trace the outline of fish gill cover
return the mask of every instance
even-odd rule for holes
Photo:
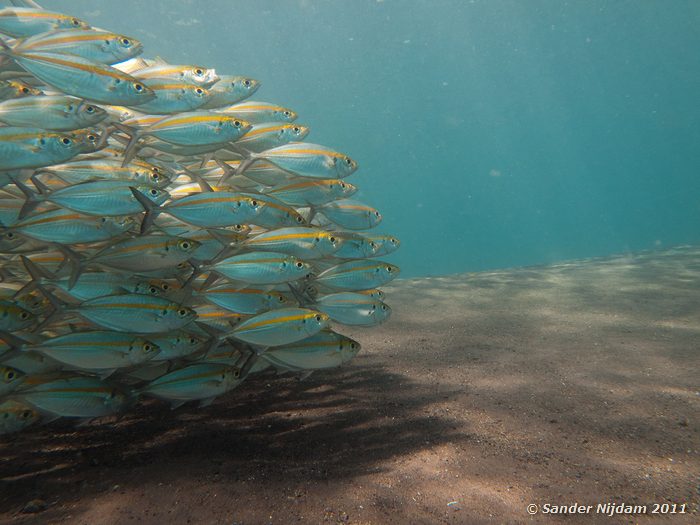
[[[391,311],[379,288],[397,276],[400,269],[382,259],[400,246],[396,237],[367,233],[383,219],[378,209],[351,198],[358,188],[346,180],[357,168],[356,160],[332,147],[305,141],[310,128],[298,123],[294,110],[264,100],[258,79],[220,73],[209,67],[142,57],[143,45],[134,38],[90,26],[88,22],[68,14],[49,12],[27,1],[0,10],[1,55],[0,76],[0,246],[2,265],[0,301],[0,435],[58,418],[84,420],[123,412],[143,398],[158,398],[175,407],[192,400],[206,405],[266,368],[305,375],[314,370],[340,366],[355,357],[361,344],[333,330],[337,325],[376,326],[388,318]]]

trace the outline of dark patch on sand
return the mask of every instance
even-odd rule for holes
[[[153,401],[118,420],[105,420],[80,428],[60,422],[0,442],[0,521],[11,523],[140,524],[219,523],[223,524],[304,523],[397,524],[478,523],[697,523],[700,463],[700,249],[684,248],[663,252],[575,262],[555,266],[401,281],[386,290],[395,315],[378,330],[343,330],[362,342],[364,350],[350,366],[314,375],[304,381],[272,374],[258,376],[205,410],[188,405],[173,412]],[[669,516],[528,516],[526,504],[595,504],[609,502],[686,504],[686,515]]]

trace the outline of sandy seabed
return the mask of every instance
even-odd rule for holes
[[[307,523],[388,524],[584,523],[697,524],[700,483],[700,247],[682,247],[673,250],[513,270],[399,281],[385,289],[394,314],[388,323],[374,330],[342,330],[362,342],[363,350],[347,367],[315,374],[304,381],[272,373],[258,376],[204,410],[189,404],[175,411],[153,401],[120,419],[105,419],[81,428],[59,422],[0,441],[0,523],[27,524],[214,524],[241,525]],[[598,503],[646,506],[647,513],[607,516],[595,512]],[[588,514],[566,515],[543,514],[546,505],[593,505]],[[652,514],[655,504],[676,504],[676,514]],[[538,514],[527,514],[528,504],[538,504]]]

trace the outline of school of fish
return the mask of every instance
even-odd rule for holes
[[[357,188],[346,179],[359,167],[353,158],[332,148],[305,141],[310,128],[296,123],[296,112],[276,104],[249,100],[260,88],[258,80],[236,75],[221,75],[205,66],[172,64],[142,57],[143,47],[137,39],[93,27],[77,17],[45,10],[30,1],[0,9],[0,312],[0,434],[13,433],[63,417],[82,422],[125,412],[143,400],[157,398],[174,408],[191,400],[205,406],[267,367],[304,376],[315,370],[337,367],[353,359],[361,345],[336,331],[340,325],[371,327],[384,322],[392,312],[379,288],[399,275],[399,267],[382,260],[401,244],[394,236],[369,233],[383,218],[378,210],[352,198]]]

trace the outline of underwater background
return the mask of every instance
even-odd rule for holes
[[[45,0],[41,6],[90,20],[93,25],[139,38],[147,50],[173,63],[196,63],[225,73],[247,75],[263,82],[253,99],[281,103],[300,113],[298,122],[312,127],[308,140],[341,150],[359,161],[360,169],[349,180],[360,188],[356,198],[378,208],[385,218],[376,232],[399,236],[403,247],[388,259],[401,267],[404,278],[546,263],[570,259],[660,248],[700,241],[700,54],[700,3],[694,1],[654,2],[622,1],[614,2],[391,0],[320,1],[170,0],[99,2],[84,0]]]

